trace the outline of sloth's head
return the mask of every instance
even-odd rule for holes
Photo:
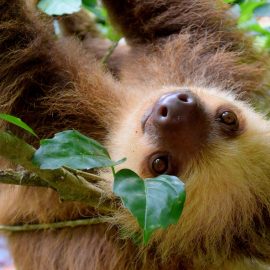
[[[150,96],[142,92],[137,92],[135,97],[127,96],[120,121],[110,136],[112,158],[118,159],[126,156],[127,160],[122,166],[134,170],[142,177],[152,177],[162,174],[176,175],[186,183],[187,199],[179,224],[170,228],[166,233],[161,232],[157,233],[153,241],[163,239],[159,246],[163,255],[172,253],[204,257],[205,262],[223,252],[226,257],[244,253],[262,258],[270,251],[265,244],[265,238],[270,238],[268,228],[270,205],[270,124],[259,114],[253,111],[249,105],[236,99],[232,93],[220,91],[216,89],[190,88],[168,88],[152,92]],[[264,241],[264,247],[260,244]],[[216,258],[215,262],[220,261]],[[240,249],[241,245],[245,247]]]
[[[238,172],[247,167],[242,163],[252,162],[253,171],[256,165],[260,166],[260,159],[264,160],[263,164],[267,163],[266,159],[270,152],[266,151],[270,148],[270,122],[266,121],[263,116],[257,113],[247,104],[237,99],[232,93],[214,89],[192,88],[174,88],[157,90],[149,95],[142,91],[127,97],[124,101],[125,105],[119,122],[110,136],[112,146],[111,154],[115,158],[127,157],[127,162],[122,165],[134,170],[142,177],[153,177],[161,174],[178,175],[183,181],[188,183],[191,176],[200,169],[215,168],[219,167],[223,173],[229,169],[238,167]],[[234,170],[232,174],[237,174]]]

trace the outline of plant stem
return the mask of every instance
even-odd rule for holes
[[[107,65],[108,60],[113,53],[117,46],[118,46],[119,42],[120,41],[117,41],[113,43],[106,52],[106,53],[102,59],[101,58],[101,62],[103,65]]]
[[[33,224],[13,225],[0,225],[0,231],[5,232],[21,232],[28,231],[41,230],[54,229],[58,229],[67,227],[71,227],[84,226],[103,223],[109,222],[110,217],[99,217],[95,218],[84,219],[65,221],[52,223],[42,224]]]

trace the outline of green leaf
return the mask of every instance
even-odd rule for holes
[[[123,169],[116,173],[114,183],[114,193],[120,197],[125,207],[137,218],[138,222],[144,233],[144,243],[146,244],[149,240],[152,233],[159,228],[166,228],[171,224],[177,224],[183,209],[185,200],[185,188],[183,183],[176,176],[162,175],[155,178],[141,179],[137,174],[132,171],[127,169]]]
[[[83,0],[82,3],[83,4],[82,6],[93,14],[94,14],[97,19],[97,21],[101,23],[106,24],[107,17],[107,13],[105,9],[99,4],[97,0]]]
[[[83,0],[83,4],[82,7],[92,14],[95,18],[97,24],[98,23],[108,26],[109,25],[107,16],[108,17],[106,9],[105,9],[101,6],[97,4],[91,3],[85,3]]]
[[[114,29],[114,28],[109,25],[97,24],[98,31],[99,30],[102,34],[102,35],[112,41],[116,42],[120,40],[121,38],[121,37]]]
[[[82,0],[83,5],[84,5],[88,7],[94,7],[98,5],[97,0]]]
[[[82,0],[40,0],[37,6],[40,9],[44,12],[49,15],[56,15],[71,14],[80,10],[82,4]]]
[[[52,139],[41,140],[40,144],[41,144],[40,148],[35,152],[33,159],[33,163],[38,166],[42,169],[55,169],[59,168],[63,166],[69,167],[75,169],[88,169],[106,167],[111,167],[119,164],[125,161],[124,159],[117,162],[111,160],[107,151],[101,144],[94,140],[74,130],[68,130],[56,134]]]
[[[106,14],[104,13],[104,9],[96,6],[87,6],[83,5],[83,7],[84,7],[93,14],[94,14],[97,19],[98,22],[105,24],[106,22]]]
[[[4,114],[0,113],[0,119],[1,119],[8,122],[13,124],[27,131],[33,135],[37,137],[38,137],[36,133],[35,133],[31,127],[30,127],[24,122],[19,118],[6,114]]]
[[[225,3],[232,4],[240,4],[246,1],[247,0],[224,0]]]
[[[265,0],[253,1],[255,0],[250,0],[246,1],[241,4],[240,5],[241,10],[241,14],[238,21],[240,24],[245,22],[249,20],[253,17],[254,13],[253,15],[254,10],[261,6],[263,6],[265,4]]]
[[[232,4],[236,1],[234,0],[224,0],[225,3]]]

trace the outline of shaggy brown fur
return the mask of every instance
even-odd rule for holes
[[[75,38],[80,41],[83,48],[86,52],[90,53],[95,56],[98,61],[103,61],[104,56],[106,55],[111,46],[113,46],[113,42],[109,40],[104,38],[99,32],[93,19],[89,14],[82,10],[81,11],[70,15],[64,15],[58,20],[59,22],[62,34],[66,38]],[[130,47],[123,44],[118,44],[110,57],[106,59],[106,63],[104,65],[117,79],[118,77],[123,63],[130,52]]]
[[[270,209],[270,161],[270,125],[248,105],[238,100],[248,92],[252,94],[263,89],[268,60],[254,51],[250,40],[236,29],[225,8],[219,1],[194,0],[165,0],[103,1],[109,10],[112,20],[124,34],[132,48],[123,65],[119,82],[104,72],[94,58],[83,50],[76,40],[55,40],[50,31],[46,31],[47,22],[42,22],[35,12],[27,8],[22,0],[0,0],[0,101],[1,111],[17,115],[33,127],[40,137],[47,137],[58,131],[73,128],[106,143],[113,157],[129,157],[126,166],[138,172],[142,176],[150,176],[149,172],[142,169],[143,159],[155,150],[155,145],[140,132],[140,120],[146,109],[163,94],[172,90],[187,87],[202,100],[210,115],[214,115],[218,106],[225,106],[236,109],[242,117],[245,132],[233,139],[219,135],[217,124],[213,122],[213,131],[207,147],[199,159],[191,159],[180,176],[187,182],[187,202],[179,224],[165,231],[157,232],[147,248],[141,249],[126,238],[138,230],[137,224],[127,211],[119,210],[113,220],[116,226],[98,225],[73,229],[13,234],[9,236],[10,245],[18,270],[145,269],[231,269],[263,269],[261,263],[270,263],[269,213]],[[78,204],[60,203],[56,192],[42,188],[26,188],[2,185],[0,196],[0,223],[15,224],[26,222],[45,222],[86,217],[92,215],[92,210]],[[7,126],[14,132],[32,142],[37,143],[13,127]]]

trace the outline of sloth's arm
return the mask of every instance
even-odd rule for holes
[[[233,82],[239,83],[241,91],[256,91],[264,89],[263,82],[269,68],[269,56],[259,53],[254,47],[252,39],[236,27],[236,21],[229,13],[228,5],[224,4],[223,0],[113,0],[102,0],[107,9],[112,22],[126,38],[129,44],[137,50],[141,47],[145,47],[155,51],[157,47],[155,43],[171,43],[173,39],[177,45],[172,45],[166,53],[173,56],[179,63],[183,63],[183,56],[176,58],[183,53],[183,43],[182,39],[188,37],[188,49],[185,50],[188,64],[195,57],[199,61],[194,67],[201,63],[207,65],[207,61],[212,55],[211,65],[217,62],[219,67],[225,66],[224,74],[229,74],[228,69],[234,75],[229,79]],[[196,48],[203,51],[202,54],[196,52]],[[220,53],[224,53],[221,60],[215,60],[220,58]],[[216,81],[221,79],[214,78]],[[212,74],[218,74],[217,71]],[[153,44],[155,46],[147,46]],[[238,64],[246,64],[241,66]]]
[[[200,40],[206,37],[216,44],[215,49],[223,48],[227,51],[233,51],[243,53],[244,58],[249,62],[257,61],[251,41],[241,31],[236,28],[236,20],[229,15],[228,6],[224,4],[223,0],[113,0],[103,0],[104,5],[107,7],[112,22],[117,28],[126,38],[130,44],[146,44],[153,43],[160,40],[163,40],[172,35],[182,33],[188,33],[191,37],[192,42],[196,44]]]
[[[188,28],[190,32],[195,32],[200,35],[210,34],[222,31],[228,31],[230,27],[235,24],[227,14],[227,7],[219,0],[132,0],[117,0],[113,1],[109,0],[103,0],[104,5],[107,7],[112,20],[126,37],[131,40],[139,43],[150,42],[156,39],[165,37],[172,34],[176,34]],[[231,37],[234,35],[231,32]]]
[[[41,137],[48,136],[57,131],[69,128],[78,128],[82,131],[96,138],[102,138],[106,132],[104,117],[109,113],[105,111],[106,104],[114,102],[114,97],[110,90],[114,88],[113,80],[105,75],[89,55],[84,55],[77,43],[58,41],[51,35],[51,31],[47,31],[49,23],[41,21],[39,14],[27,8],[24,1],[14,0],[0,0],[0,111],[15,115],[21,118],[36,130]]]

